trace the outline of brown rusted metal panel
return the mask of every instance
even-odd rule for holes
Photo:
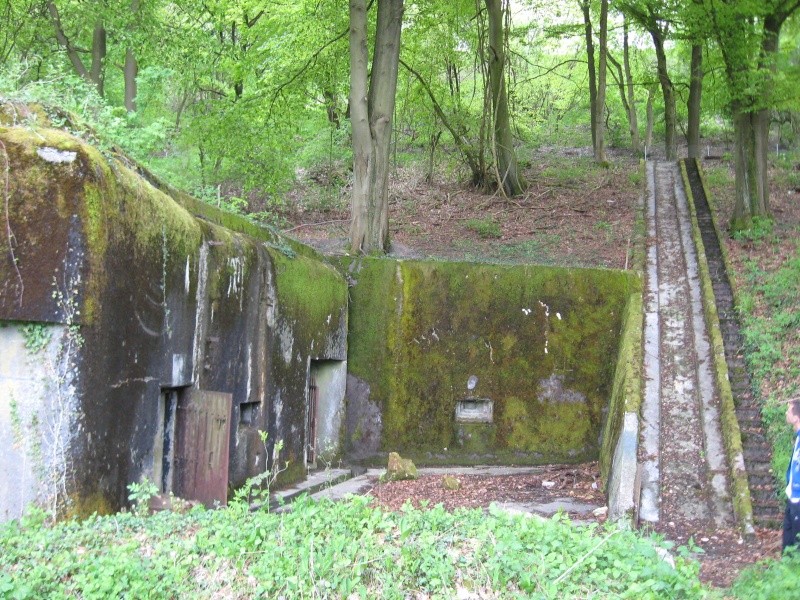
[[[308,446],[307,463],[314,463],[316,459],[316,441],[318,390],[314,377],[311,375],[309,384],[308,397],[309,404],[308,409],[308,420],[307,424],[308,440]]]
[[[176,417],[173,493],[180,497],[201,502],[208,507],[212,507],[217,503],[224,506],[227,502],[230,428],[232,394],[189,389],[180,394],[177,406]]]

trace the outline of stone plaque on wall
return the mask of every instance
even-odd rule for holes
[[[456,407],[455,418],[456,422],[467,423],[493,423],[493,401],[490,399],[466,399],[457,402]]]

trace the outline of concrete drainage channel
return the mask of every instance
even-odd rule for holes
[[[771,467],[770,447],[765,435],[758,405],[753,395],[752,386],[742,353],[743,341],[735,308],[733,295],[718,235],[718,230],[710,210],[704,186],[695,160],[684,161],[696,209],[697,218],[709,268],[719,318],[730,382],[736,408],[736,415],[740,426],[745,464],[747,470],[755,525],[762,527],[777,527],[782,520],[775,488],[775,480]]]
[[[658,529],[677,527],[687,530],[726,528],[736,523],[744,536],[753,534],[751,500],[734,403],[728,382],[727,369],[710,276],[685,173],[673,162],[648,163],[648,263],[645,310],[645,391],[642,408],[643,443],[640,449],[641,481],[639,520]]]

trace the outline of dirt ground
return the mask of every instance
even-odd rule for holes
[[[634,228],[644,183],[640,160],[624,153],[611,153],[611,165],[608,169],[594,165],[587,148],[549,148],[532,155],[524,174],[530,185],[524,196],[511,199],[477,190],[459,181],[459,173],[437,174],[429,182],[420,167],[399,167],[390,185],[390,228],[394,254],[407,257],[618,268],[631,268]],[[540,501],[552,491],[579,499],[603,502],[592,484],[600,480],[595,465],[581,465],[573,469],[557,490],[543,490],[540,479],[462,478],[462,488],[454,492],[442,489],[440,478],[425,477],[417,481],[377,485],[371,493],[379,504],[397,510],[407,499],[416,505],[427,499],[431,505],[441,502],[448,508],[488,506],[492,501],[512,501],[537,496]],[[285,232],[327,252],[343,252],[347,237],[349,188],[329,185],[336,173],[306,173],[284,215],[288,222]],[[780,530],[758,530],[754,540],[743,540],[737,530],[705,530],[691,522],[666,524],[670,539],[682,545],[690,542],[701,551],[696,554],[702,565],[701,579],[714,586],[728,586],[743,568],[763,558],[780,554]],[[770,266],[795,250],[800,224],[800,189],[784,183],[772,185],[772,207],[779,221],[777,232],[782,239],[778,244],[764,245],[727,240],[735,268],[741,272],[748,258]],[[722,224],[726,225],[733,205],[730,198],[722,194],[718,199]],[[719,169],[719,161],[710,164]]]
[[[635,211],[643,178],[638,159],[620,154],[608,169],[594,165],[584,149],[560,149],[543,152],[532,157],[525,174],[530,186],[523,196],[511,199],[479,190],[459,181],[457,173],[447,177],[436,175],[430,183],[418,167],[399,167],[390,184],[390,225],[393,253],[409,257],[509,263],[531,263],[570,266],[591,266],[623,269],[629,266]],[[342,251],[347,237],[349,186],[334,192],[326,186],[332,177],[325,173],[308,173],[293,195],[285,216],[290,223],[285,232],[325,251]]]
[[[550,465],[537,468],[535,473],[497,476],[461,474],[455,476],[460,487],[454,490],[445,488],[443,475],[423,475],[415,481],[398,481],[381,484],[376,481],[369,493],[382,508],[397,511],[407,502],[418,508],[424,505],[431,506],[442,504],[448,511],[460,508],[486,508],[493,502],[504,503],[544,504],[567,497],[582,504],[603,507],[605,503],[597,462],[579,465]],[[605,514],[598,515],[566,511],[571,518],[583,521],[605,521]]]

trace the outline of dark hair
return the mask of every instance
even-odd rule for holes
[[[800,417],[800,397],[794,398],[788,401],[787,405],[788,404],[792,412],[796,417]]]

